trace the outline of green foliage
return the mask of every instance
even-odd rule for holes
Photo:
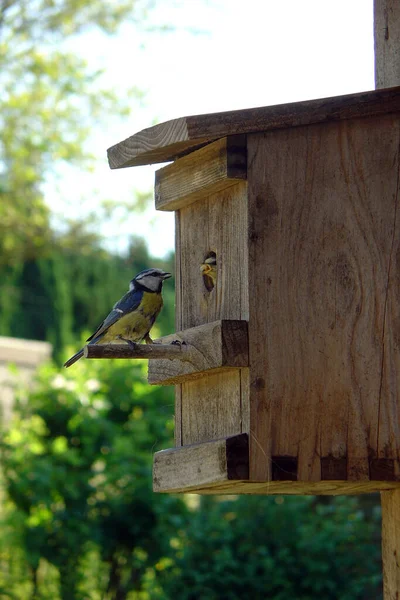
[[[64,599],[94,598],[87,582],[108,598],[125,598],[128,590],[141,589],[143,574],[165,554],[173,520],[183,513],[183,502],[166,496],[153,495],[151,488],[152,451],[171,444],[173,399],[170,388],[150,388],[145,381],[144,366],[115,361],[81,361],[75,368],[62,374],[52,365],[42,370],[35,392],[29,394],[29,404],[22,400],[2,444],[2,461],[7,490],[14,509],[4,519],[6,527],[13,529],[19,540],[20,558],[27,567],[24,578],[17,584],[11,575],[0,577],[0,585],[22,599],[22,586],[44,599],[49,592],[48,585],[59,587],[60,597]],[[49,580],[40,582],[40,570],[45,564],[55,567]],[[101,578],[92,565],[104,573]]]
[[[172,256],[166,260],[154,259],[150,256],[144,241],[133,238],[128,256],[123,257],[105,252],[98,243],[81,254],[80,247],[66,251],[61,245],[54,249],[52,255],[27,261],[20,266],[0,268],[0,275],[4,273],[4,277],[0,277],[0,334],[30,339],[44,340],[52,342],[56,358],[60,359],[66,345],[77,342],[83,330],[92,332],[105,317],[115,302],[127,291],[129,281],[140,271],[151,266],[157,266],[173,272],[173,261]],[[174,321],[174,283],[170,280],[164,287],[164,307],[157,322],[156,332],[171,333]]]
[[[152,594],[152,598],[191,600],[202,598],[209,600],[238,600],[243,598],[285,600],[309,600],[315,598],[351,600],[381,597],[381,575],[380,548],[375,539],[380,523],[379,504],[369,517],[363,511],[357,498],[341,497],[326,501],[308,497],[243,497],[219,501],[207,498],[198,511],[194,511],[186,528],[176,539],[166,567],[159,573],[158,584],[164,591]]]
[[[0,264],[13,264],[45,254],[50,250],[53,237],[50,224],[50,212],[43,199],[42,187],[46,177],[60,161],[88,166],[89,155],[84,145],[91,127],[103,116],[127,114],[128,104],[124,106],[112,91],[101,86],[101,72],[90,69],[84,60],[65,49],[60,49],[60,44],[87,28],[98,28],[110,34],[115,32],[122,21],[129,17],[143,17],[148,3],[144,1],[121,0],[117,3],[107,3],[100,0],[60,0],[56,2],[45,0],[7,0],[0,4],[0,120],[2,135],[0,150]]]

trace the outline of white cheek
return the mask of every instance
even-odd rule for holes
[[[140,282],[142,285],[148,289],[153,291],[157,289],[158,285],[154,277],[144,277]]]

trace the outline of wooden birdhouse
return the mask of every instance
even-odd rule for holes
[[[176,212],[176,333],[161,342],[181,341],[182,358],[149,362],[149,383],[176,385],[176,447],[156,453],[154,460],[154,487],[156,491],[215,493],[351,494],[400,487],[400,219],[398,212],[400,122],[400,87],[345,96],[285,105],[182,118],[144,130],[108,150],[111,168],[165,161],[175,161],[156,172],[155,193],[156,209]],[[200,268],[211,257],[216,273],[215,282]]]

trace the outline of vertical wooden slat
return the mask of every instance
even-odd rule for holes
[[[182,330],[216,320],[227,319],[248,320],[248,291],[246,286],[247,256],[246,240],[247,222],[247,184],[243,182],[188,206],[180,210],[180,246],[181,260],[180,264],[182,285],[180,329]],[[211,292],[206,290],[200,271],[200,266],[210,250],[216,253],[217,267],[217,284]]]
[[[174,425],[175,447],[182,446],[182,386],[183,385],[179,384],[175,386],[175,414]]]
[[[182,292],[181,255],[180,250],[181,243],[180,220],[180,212],[179,210],[175,212],[175,300],[175,323],[176,331],[181,331],[181,312],[182,300],[181,296]],[[174,429],[175,433],[175,446],[182,446],[182,394],[181,385],[175,385],[175,425]]]
[[[398,304],[389,293],[389,288],[394,288],[398,299],[399,286],[397,270],[391,262],[388,269],[387,280],[387,300],[385,308],[383,334],[381,390],[379,396],[380,419],[387,433],[384,443],[378,430],[378,455],[384,457],[393,453],[393,448],[397,448],[399,437],[399,422],[393,400],[389,400],[394,381],[400,366],[396,350],[398,336],[391,336],[390,329],[399,325],[400,319]],[[374,36],[375,58],[375,88],[391,87],[400,85],[400,2],[396,0],[374,0]],[[382,551],[384,596],[385,600],[398,600],[400,593],[400,491],[381,493],[382,517]],[[392,261],[398,262],[398,245],[394,234],[397,223],[397,209],[393,225],[393,245],[391,253]],[[398,476],[400,471],[399,460],[399,453],[397,453],[393,472]],[[396,195],[397,200],[399,192],[397,184]]]
[[[207,376],[194,381],[182,383],[182,445],[208,441],[242,433],[241,426],[240,369]]]
[[[400,85],[400,4],[399,0],[374,0],[374,25],[375,59],[375,88],[391,87]]]
[[[398,600],[400,596],[400,490],[393,491],[386,491],[381,493],[382,517],[382,550],[384,600]]]
[[[211,195],[180,210],[180,244],[182,289],[180,326],[184,329],[221,319],[231,319],[248,320],[247,257],[246,237],[247,225],[247,182],[241,182],[226,190]],[[243,398],[247,397],[245,368],[227,373],[214,374],[204,378],[182,384],[181,407],[182,413],[182,444],[185,445],[241,433],[244,421],[248,426],[248,406]],[[217,284],[211,292],[206,290],[200,271],[200,266],[209,251],[215,252],[217,261]]]

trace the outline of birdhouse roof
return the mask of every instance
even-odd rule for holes
[[[400,86],[347,95],[278,105],[183,117],[171,120],[140,131],[108,149],[108,161],[111,169],[171,161],[213,141],[231,135],[252,133],[324,122],[371,116],[400,111]]]

